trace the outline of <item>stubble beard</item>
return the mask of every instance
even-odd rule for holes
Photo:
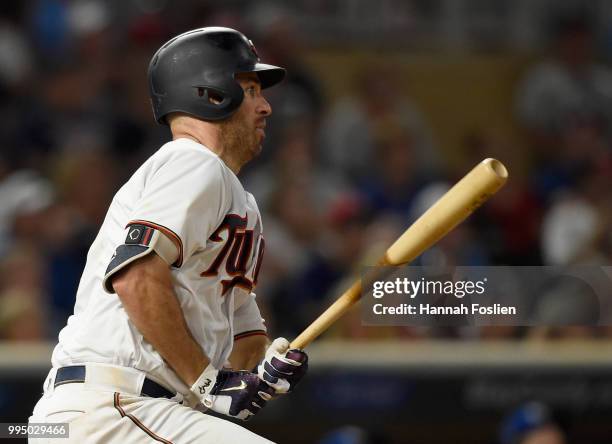
[[[220,129],[224,147],[243,165],[259,154],[261,150],[261,146],[258,140],[256,132],[250,129],[245,120],[239,114],[235,114],[228,119],[221,122]]]

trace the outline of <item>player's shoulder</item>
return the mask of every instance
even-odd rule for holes
[[[213,176],[225,179],[226,174],[224,162],[214,153],[206,147],[188,139],[176,139],[165,144],[150,158],[153,172],[163,172],[174,175],[189,174],[199,175],[204,174],[209,177]]]
[[[167,161],[178,160],[185,160],[187,161],[197,159],[214,163],[218,163],[221,161],[216,154],[202,145],[189,139],[181,138],[166,143],[158,150],[156,154],[159,158]]]

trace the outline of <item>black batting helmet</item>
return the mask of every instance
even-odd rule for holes
[[[155,118],[159,123],[167,124],[165,116],[173,112],[183,112],[205,120],[220,120],[229,117],[240,105],[244,97],[243,90],[233,76],[238,73],[253,72],[258,75],[262,88],[273,86],[284,78],[285,72],[283,68],[261,63],[254,46],[243,34],[233,29],[221,27],[207,27],[186,32],[165,43],[154,55],[149,65],[148,74],[149,89]],[[212,103],[208,98],[214,98],[216,103]]]

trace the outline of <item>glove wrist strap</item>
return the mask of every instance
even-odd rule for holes
[[[208,398],[216,384],[219,371],[212,366],[212,364],[209,364],[202,373],[193,385],[190,390],[195,394],[202,400]]]

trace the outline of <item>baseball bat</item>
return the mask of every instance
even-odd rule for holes
[[[388,265],[395,266],[407,264],[443,237],[500,189],[507,180],[508,174],[506,167],[496,159],[489,158],[482,161],[458,182],[435,203],[400,236],[386,251],[383,257],[376,264],[382,266]],[[296,338],[291,343],[291,348],[303,349],[326,330],[345,313],[361,298],[362,283],[360,278]]]

